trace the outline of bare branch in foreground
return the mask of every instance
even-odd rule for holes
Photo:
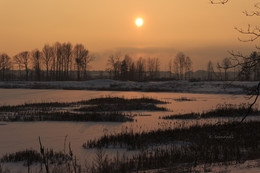
[[[213,4],[225,4],[230,0],[211,0],[209,1]]]

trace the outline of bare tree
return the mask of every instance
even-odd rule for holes
[[[141,81],[145,79],[146,75],[145,76],[146,63],[145,59],[144,59],[141,57],[137,60],[136,65],[136,71],[138,78],[139,81]]]
[[[15,62],[17,63],[19,67],[23,67],[25,69],[26,75],[26,81],[28,80],[29,72],[29,71],[30,55],[28,51],[25,51],[20,53],[14,57]]]
[[[184,75],[185,75],[185,79],[187,78],[186,73],[191,71],[192,69],[192,62],[190,58],[191,57],[186,57],[184,53],[180,52],[176,55],[176,56],[174,60],[174,71],[177,76],[177,79],[181,79],[182,81],[184,79]]]
[[[42,57],[42,53],[37,49],[36,49],[31,52],[31,53],[33,68],[35,72],[36,78],[36,80],[39,80],[37,81],[41,80],[41,71]]]
[[[42,56],[43,62],[45,66],[46,72],[46,79],[49,80],[49,71],[51,63],[53,59],[53,47],[52,47],[47,44],[45,44],[42,50]]]
[[[240,41],[247,42],[251,42],[257,40],[260,36],[260,26],[258,26],[252,27],[249,23],[246,29],[244,29],[239,27],[235,27],[235,31],[236,30],[240,33],[248,36],[248,38],[244,39],[239,38]],[[256,9],[251,11],[252,12],[244,11],[243,10],[243,14],[247,16],[260,16],[260,2],[256,2],[254,5],[254,9]],[[225,4],[229,2],[229,0],[211,0],[209,1],[213,4]]]
[[[75,63],[77,71],[77,79],[80,80],[81,80],[81,72],[85,73],[84,74],[84,78],[86,78],[86,71],[89,63],[94,60],[94,57],[90,56],[89,55],[89,51],[86,49],[85,48],[82,44],[76,44],[73,50],[74,60],[75,58]]]
[[[136,80],[136,65],[134,61],[132,61],[129,67],[129,80]]]
[[[260,57],[259,55],[260,53],[254,52],[249,55],[250,56],[245,56],[238,52],[237,53],[231,52],[230,53],[232,57],[230,58],[228,58],[230,62],[230,64],[228,68],[232,68],[239,70],[238,74],[240,78],[241,79],[246,80],[250,80],[254,72],[256,78],[256,73],[260,72],[259,71],[260,63]],[[218,62],[218,67],[219,69],[223,69],[227,68],[222,62],[221,66]]]
[[[51,69],[52,69],[53,76],[55,76],[56,80],[61,80],[62,66],[63,63],[62,58],[62,47],[61,43],[57,42],[56,42],[53,47],[53,56],[54,54],[52,61],[52,65]]]
[[[133,63],[133,61],[131,57],[126,54],[124,59],[122,60],[120,70],[120,76],[122,80],[129,80],[130,76],[130,70],[131,66]]]
[[[230,53],[232,54],[232,59],[234,63],[233,67],[236,68],[238,67],[240,70],[239,75],[240,79],[246,80],[250,80],[254,74],[254,79],[256,80],[260,79],[258,77],[260,73],[260,53],[253,51],[249,56],[245,56],[239,53],[237,54]]]
[[[30,52],[26,51],[22,52],[18,54],[13,57],[13,61],[15,65],[14,69],[18,69],[20,73],[20,79],[24,78],[29,81],[29,74],[31,67],[32,73],[31,72],[33,78],[30,79],[41,80],[46,76],[45,80],[68,80],[73,79],[72,75],[75,69],[77,70],[77,74],[78,80],[87,79],[87,73],[89,66],[90,62],[94,60],[94,56],[90,56],[88,50],[81,44],[76,44],[75,49],[71,43],[63,43],[57,42],[52,46],[48,45],[50,44],[45,44],[41,51],[37,49]],[[3,67],[4,59],[2,59],[1,62]],[[7,68],[3,68],[2,71],[6,69]]]
[[[251,62],[250,63],[249,59],[244,59],[243,65],[242,63],[241,66],[241,72],[239,74],[240,79],[245,80],[250,80],[251,75],[252,71],[252,68],[250,67],[251,65],[250,66]]]
[[[254,52],[250,55],[252,59],[255,59],[256,63],[254,67],[253,66],[254,80],[260,80],[260,53],[256,52]]]
[[[257,68],[258,65],[259,67],[259,59],[260,61],[259,55],[255,58],[242,55],[240,52],[234,53],[232,50],[230,53],[232,56],[231,60],[232,60],[234,69],[235,67],[241,67],[240,74],[244,73],[248,75],[252,68]],[[257,40],[260,36],[260,27],[258,26],[253,27],[249,24],[246,29],[235,27],[236,30],[243,35],[245,35],[249,37],[246,39],[241,39],[239,38],[240,41],[245,42],[251,42]],[[241,121],[242,123],[249,114],[252,107],[256,102],[260,93],[260,82],[258,82],[258,84],[252,91],[252,95],[256,95],[255,99],[254,100],[250,105],[248,111],[244,117],[243,117]],[[254,6],[255,10],[251,12],[246,11],[242,12],[247,16],[260,16],[260,2],[258,1]],[[225,4],[229,2],[229,0],[211,0],[209,1],[213,4]],[[260,49],[257,45],[256,47],[258,49]]]
[[[180,80],[180,67],[178,61],[177,62],[176,57],[173,62],[173,70],[175,74],[175,78],[178,80]]]
[[[229,58],[224,58],[222,61],[221,66],[224,70],[224,77],[225,81],[228,80],[227,70],[231,68],[232,68],[232,66],[231,62]]]
[[[62,46],[62,59],[63,65],[62,63],[63,69],[62,67],[63,75],[64,80],[68,80],[69,78],[69,72],[72,68],[72,59],[73,47],[71,43],[63,43]]]
[[[172,70],[173,68],[172,59],[170,59],[168,65],[169,70],[168,68],[169,72],[169,76],[171,79],[172,75]]]
[[[124,60],[122,60],[120,67],[120,76],[121,80],[127,80],[128,74],[128,66],[125,58]]]
[[[107,71],[111,72],[113,73],[113,77],[114,79],[118,79],[120,75],[120,67],[121,63],[120,59],[121,57],[120,53],[116,53],[115,55],[110,55],[107,62]]]
[[[184,66],[185,72],[185,79],[187,79],[187,75],[189,80],[191,78],[192,68],[192,62],[190,58],[191,57],[186,57],[185,60],[185,68]]]
[[[3,53],[5,54],[0,54],[0,70],[2,73],[2,80],[5,80],[5,74],[7,70],[11,68],[12,65],[11,60],[11,59],[7,54]]]
[[[147,70],[149,78],[152,79],[155,77],[155,62],[156,64],[155,60],[157,59],[153,58],[150,58],[150,56],[147,60]]]
[[[180,52],[176,55],[174,62],[176,67],[178,67],[179,71],[178,73],[181,80],[183,79],[183,76],[185,64],[185,57],[184,53]]]
[[[213,63],[210,61],[209,61],[207,66],[208,80],[213,80],[214,68]]]
[[[159,76],[160,74],[160,63],[159,58],[155,58],[155,77],[157,78],[161,77]]]
[[[216,66],[218,70],[218,78],[219,80],[223,80],[222,73],[221,69],[222,70],[221,64],[220,66],[219,61]]]
[[[83,60],[84,70],[83,68],[84,74],[84,78],[86,81],[87,77],[87,69],[88,69],[91,67],[89,66],[90,62],[91,62],[96,58],[92,55],[87,54],[89,55],[85,56],[84,57],[84,62]],[[89,51],[87,50],[85,49],[85,51]]]

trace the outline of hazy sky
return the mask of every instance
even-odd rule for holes
[[[226,50],[240,50],[248,52],[254,49],[254,45],[258,42],[250,43],[240,43],[237,38],[241,35],[234,30],[234,26],[243,27],[247,27],[247,24],[257,24],[257,17],[246,17],[241,12],[245,10],[252,11],[255,0],[231,0],[227,5],[211,5],[208,0],[0,0],[0,52],[5,52],[12,56],[17,53],[24,50],[41,49],[45,43],[51,44],[57,41],[61,42],[82,43],[96,56],[96,60],[92,64],[93,69],[99,69],[104,67],[108,55],[114,52],[121,51],[122,54],[127,53],[134,57],[143,56],[152,56],[161,58],[161,69],[166,69],[168,60],[174,57],[178,51],[183,51],[186,55],[190,56],[194,63],[194,69],[202,68],[206,70],[206,65],[209,60],[215,62],[229,55]],[[136,27],[135,20],[138,17],[142,17],[144,21],[143,27]]]

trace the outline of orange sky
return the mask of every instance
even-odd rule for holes
[[[190,56],[194,63],[194,69],[206,69],[206,65],[209,60],[217,61],[229,55],[226,50],[241,50],[247,52],[253,50],[254,46],[258,42],[250,43],[240,43],[236,37],[241,36],[234,30],[234,26],[246,27],[248,23],[257,24],[257,17],[246,17],[241,12],[245,10],[252,10],[255,0],[231,0],[227,5],[211,5],[208,0],[96,0],[0,0],[0,52],[5,52],[12,56],[17,53],[24,50],[31,50],[37,48],[41,49],[45,43],[53,43],[57,41],[61,42],[82,43],[96,56],[96,60],[92,64],[93,69],[100,69],[104,67],[108,55],[119,50],[122,54],[127,53],[134,57],[141,55],[146,56],[155,56],[161,58],[161,69],[166,69],[168,60],[172,57],[179,51],[183,51],[186,55]],[[141,16],[144,20],[144,26],[139,28],[135,26],[135,19]]]

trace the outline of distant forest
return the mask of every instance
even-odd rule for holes
[[[107,58],[107,64],[105,69],[101,71],[90,71],[90,64],[94,64],[95,57],[90,55],[88,50],[81,44],[77,44],[74,46],[70,43],[61,43],[57,42],[53,45],[45,44],[41,51],[37,49],[30,51],[23,51],[12,57],[11,57],[4,53],[0,53],[0,80],[3,81],[17,80],[34,81],[77,81],[95,79],[102,79],[102,78],[118,80],[143,81],[160,80],[225,80],[260,80],[260,63],[253,64],[255,68],[247,68],[252,66],[251,61],[243,62],[243,65],[239,67],[232,65],[232,60],[229,58],[225,58],[220,62],[215,65],[209,60],[206,71],[202,70],[193,72],[192,65],[192,61],[190,57],[181,52],[176,55],[175,58],[170,60],[168,64],[168,69],[160,70],[160,62],[159,58],[146,58],[140,57],[134,61],[133,58],[126,54],[122,56],[119,52],[111,55]],[[248,58],[249,60],[254,59],[259,59],[260,54],[254,51]]]

